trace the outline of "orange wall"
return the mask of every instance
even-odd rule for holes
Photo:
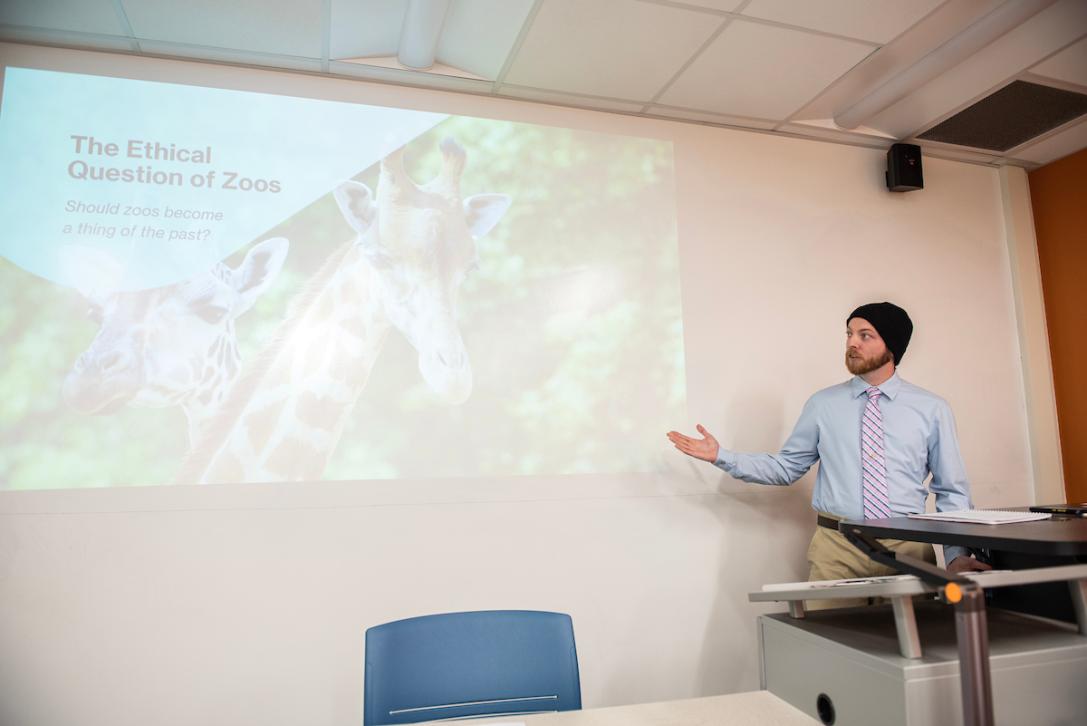
[[[1067,497],[1070,502],[1087,502],[1087,148],[1030,173],[1029,179],[1040,264],[1053,371]]]

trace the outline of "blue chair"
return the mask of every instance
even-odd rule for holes
[[[416,617],[375,626],[366,631],[365,655],[364,726],[412,723],[429,720],[508,715],[581,709],[579,672],[571,618],[561,613],[509,610],[453,613]]]

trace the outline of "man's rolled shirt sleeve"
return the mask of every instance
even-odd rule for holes
[[[935,496],[935,506],[937,511],[959,511],[972,508],[967,477],[958,442],[954,417],[949,405],[943,402],[938,411],[934,427],[930,435],[928,457],[932,478],[929,488]],[[967,548],[959,546],[944,546],[945,560],[948,564],[958,557],[968,555]]]
[[[739,453],[720,449],[715,464],[733,477],[747,482],[771,485],[789,485],[801,478],[818,459],[819,430],[813,404],[809,398],[791,434],[779,452],[775,454],[762,453],[756,454]]]

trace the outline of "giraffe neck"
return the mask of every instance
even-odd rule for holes
[[[366,384],[390,326],[381,304],[379,274],[355,245],[350,243],[342,253],[333,255],[267,351],[233,387],[221,414],[200,434],[201,444],[195,448],[178,475],[178,482],[246,482],[318,479],[342,432],[347,417]]]
[[[202,438],[204,432],[211,424],[219,413],[241,369],[241,358],[232,322],[228,328],[209,349],[206,357],[196,363],[203,368],[196,373],[199,383],[180,403],[188,424],[190,452]]]

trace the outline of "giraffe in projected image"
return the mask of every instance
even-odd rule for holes
[[[62,391],[66,404],[81,412],[91,414],[113,413],[123,406],[162,407],[180,406],[187,417],[190,449],[225,398],[242,368],[234,322],[268,289],[281,270],[289,245],[285,238],[272,238],[255,245],[236,269],[220,261],[208,271],[186,281],[159,288],[103,295],[87,294],[90,317],[99,324],[99,330],[88,348],[81,354],[65,378]]]
[[[334,253],[299,297],[276,339],[234,388],[217,421],[208,430],[175,479],[180,483],[281,481],[319,479],[391,329],[399,330],[416,350],[422,379],[446,402],[456,404],[468,399],[472,386],[471,368],[455,315],[458,288],[477,260],[475,239],[490,231],[510,206],[508,195],[480,194],[464,199],[459,188],[467,154],[452,138],[441,142],[442,169],[429,184],[417,185],[404,170],[402,148],[382,160],[375,199],[366,185],[347,181],[334,191],[335,202],[357,235]]]

